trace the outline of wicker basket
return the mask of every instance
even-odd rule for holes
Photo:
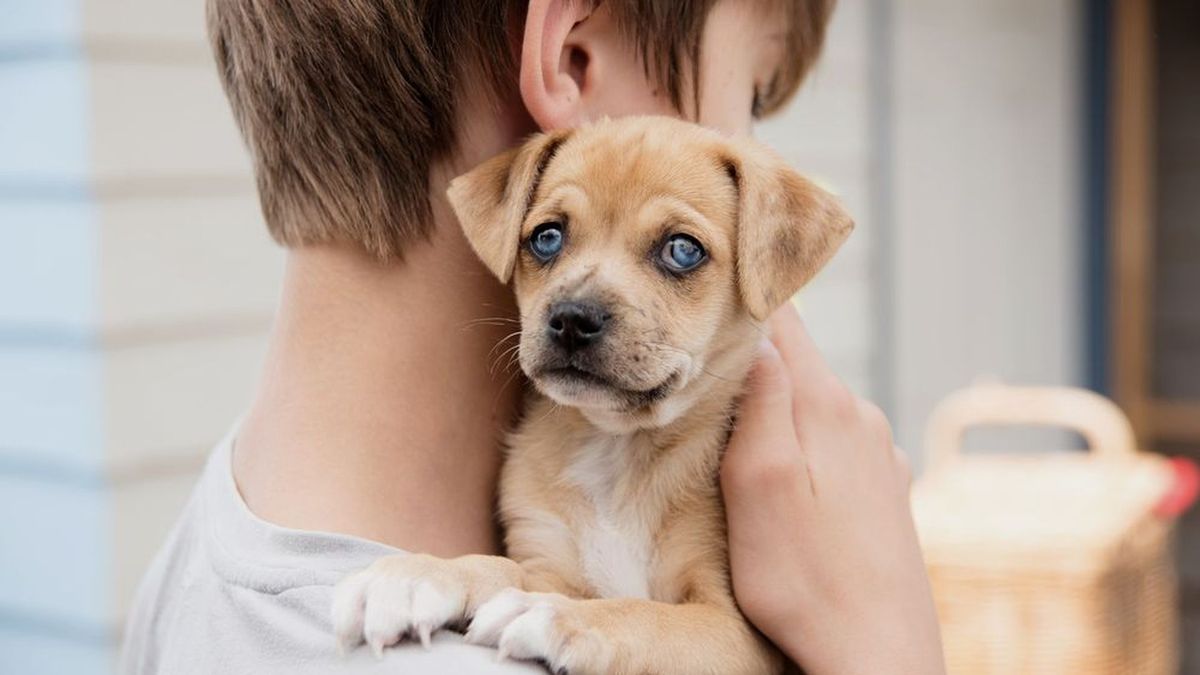
[[[1159,675],[1178,671],[1176,580],[1172,550],[1173,515],[1163,511],[1164,497],[1177,488],[1176,465],[1160,457],[1136,451],[1129,422],[1111,401],[1083,390],[1014,388],[996,385],[972,388],[951,396],[935,411],[929,426],[927,472],[913,489],[914,513],[932,582],[951,675],[1028,674],[1065,675]],[[980,425],[1055,425],[1080,432],[1092,451],[1024,454],[960,454],[961,440],[967,428]]]

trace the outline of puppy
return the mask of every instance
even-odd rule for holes
[[[509,557],[473,555],[449,560],[416,554],[388,557],[341,583],[334,596],[333,621],[342,648],[366,640],[377,653],[408,635],[427,643],[433,630],[469,626],[465,639],[519,659],[541,660],[557,673],[757,674],[781,671],[785,661],[741,615],[732,595],[723,508],[716,479],[736,401],[762,336],[761,323],[824,265],[854,226],[837,202],[754,141],[729,139],[697,126],[668,118],[623,118],[541,135],[452,181],[447,194],[471,245],[492,273],[515,289],[521,320],[518,363],[534,387],[518,429],[510,437],[500,485],[499,508]]]

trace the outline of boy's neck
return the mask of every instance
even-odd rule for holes
[[[412,243],[402,262],[383,266],[351,247],[315,246],[292,251],[260,390],[237,438],[233,469],[241,493],[254,514],[282,526],[355,535],[406,549],[446,556],[497,550],[493,511],[501,434],[513,420],[523,380],[517,372],[490,369],[494,346],[517,327],[511,293],[485,271],[440,203],[442,213],[431,243]]]

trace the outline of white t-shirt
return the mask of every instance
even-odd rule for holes
[[[249,511],[236,489],[231,470],[232,435],[216,447],[183,513],[142,582],[128,622],[121,658],[121,672],[133,675],[239,674],[374,673],[492,675],[527,675],[546,672],[536,665],[495,661],[496,652],[464,643],[459,635],[444,630],[436,635],[431,651],[407,642],[388,650],[379,661],[363,646],[344,658],[337,653],[330,622],[331,588],[348,573],[363,568],[379,557],[401,552],[379,543],[341,535],[285,529],[259,519]]]

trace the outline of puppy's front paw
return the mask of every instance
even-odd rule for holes
[[[396,644],[406,636],[418,638],[428,649],[432,633],[446,625],[458,622],[464,618],[467,590],[448,561],[429,556],[412,554],[392,556],[380,559],[368,568],[345,579],[335,588],[332,606],[332,619],[339,650],[345,653],[365,640],[377,657],[381,657],[384,648]]]
[[[544,662],[553,672],[577,675],[608,672],[611,651],[599,632],[590,627],[582,610],[586,601],[575,600],[554,593],[533,593],[511,588],[503,591],[481,606],[476,612],[466,636],[468,641],[497,648],[501,659],[508,657]]]

